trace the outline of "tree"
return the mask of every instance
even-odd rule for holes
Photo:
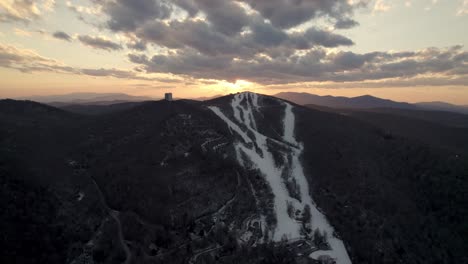
[[[314,242],[317,247],[324,246],[322,245],[327,243],[327,233],[325,232],[321,233],[319,229],[317,229],[319,228],[315,229],[313,239]]]
[[[302,213],[302,219],[303,223],[310,223],[311,221],[311,209],[309,205],[308,204],[304,206],[304,209]]]

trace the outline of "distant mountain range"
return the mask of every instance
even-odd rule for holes
[[[315,105],[324,107],[348,109],[359,109],[382,108],[390,108],[414,110],[428,110],[447,111],[468,114],[468,106],[460,106],[442,102],[425,102],[412,104],[403,102],[398,102],[367,95],[355,97],[329,96],[321,96],[307,93],[283,92],[273,96],[280,98],[302,105]]]
[[[39,96],[34,96],[15,98],[18,100],[28,100],[43,103],[54,106],[59,107],[81,105],[87,105],[104,106],[132,102],[141,102],[146,101],[161,100],[162,98],[153,97],[145,96],[134,96],[122,93],[72,93],[68,94],[59,95]],[[224,95],[216,95],[212,96],[206,96],[202,97],[190,98],[190,99],[198,101],[204,101],[216,98],[223,96]],[[176,100],[181,98],[174,97]]]
[[[18,99],[23,100],[29,100],[49,104],[49,105],[60,106],[74,104],[82,104],[105,105],[127,102],[133,102],[155,100],[156,98],[145,96],[133,96],[122,93],[71,93],[69,94],[58,95],[42,96],[34,96],[18,98]]]
[[[321,96],[307,93],[287,92],[284,92],[273,95],[276,97],[293,102],[300,105],[307,105],[311,107],[317,106],[318,109],[325,107],[335,109],[375,109],[379,108],[409,110],[421,110],[444,111],[468,114],[468,105],[455,105],[444,102],[426,102],[414,103],[398,102],[367,95],[355,97],[331,96]],[[134,96],[122,93],[69,93],[71,94],[43,96],[35,96],[16,98],[20,100],[29,100],[39,102],[73,111],[76,110],[80,113],[82,105],[105,106],[117,104],[122,104],[121,107],[125,108],[124,103],[132,103],[157,100],[161,100],[161,98],[157,98],[146,96]],[[197,101],[205,101],[220,97],[223,95],[215,95],[216,96],[190,98]]]
[[[415,105],[421,108],[431,110],[447,111],[454,112],[458,112],[468,114],[468,105],[461,105],[463,106],[455,105],[443,102],[422,102],[420,103],[416,103]]]

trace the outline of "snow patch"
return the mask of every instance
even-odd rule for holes
[[[292,111],[292,106],[288,103],[284,103],[286,107],[285,110],[285,116],[283,120],[283,125],[284,133],[283,138],[285,141],[290,143],[294,145],[298,145],[298,143],[295,138],[294,134],[295,124],[295,117],[293,112]]]
[[[279,142],[259,132],[257,128],[254,112],[259,111],[258,95],[253,93],[241,93],[235,95],[231,102],[231,106],[234,114],[234,120],[229,119],[218,107],[211,106],[210,109],[227,124],[231,131],[235,131],[243,140],[234,143],[238,162],[244,167],[250,164],[261,172],[270,186],[274,195],[274,206],[277,223],[272,236],[273,241],[281,241],[284,237],[293,240],[302,238],[300,231],[302,223],[297,219],[295,213],[290,216],[288,212],[288,205],[293,207],[294,212],[301,213],[307,204],[311,209],[312,229],[329,234],[328,240],[331,250],[318,250],[309,255],[312,259],[318,259],[322,256],[328,256],[335,260],[337,264],[347,264],[351,263],[343,242],[333,235],[335,230],[328,222],[325,217],[317,208],[310,195],[309,185],[303,171],[302,165],[299,158],[303,150],[303,145],[295,139],[295,116],[289,103],[278,101],[285,106],[285,113],[282,121],[284,130],[281,143],[289,150],[281,154],[286,156],[283,166],[277,167],[274,160],[274,155],[267,147],[267,139]],[[300,201],[290,196],[282,175],[289,175],[296,181],[299,188]],[[262,231],[267,233],[267,228],[262,224]],[[246,127],[246,132],[240,127]],[[264,216],[261,216],[262,222],[264,222]],[[244,157],[248,162],[244,162]],[[255,146],[250,143],[254,142]]]
[[[250,138],[247,136],[248,135],[241,130],[238,125],[233,122],[223,114],[219,108],[214,106],[209,106],[211,107],[207,107],[211,110],[217,115],[224,121],[225,121],[230,129],[235,131],[237,133],[243,138],[244,142],[248,143],[252,142]]]
[[[81,201],[85,196],[85,194],[84,193],[80,191],[78,194],[77,201]]]

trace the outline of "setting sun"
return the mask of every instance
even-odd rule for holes
[[[220,82],[219,85],[223,91],[223,92],[228,93],[235,93],[244,91],[249,90],[251,90],[255,88],[255,83],[250,82],[245,80],[239,79],[232,83],[233,82],[224,81]]]

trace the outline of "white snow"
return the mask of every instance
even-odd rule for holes
[[[220,140],[222,137],[223,136],[216,138],[209,138],[203,143],[201,145],[202,150],[205,152],[207,151],[206,146],[206,145],[218,140]]]
[[[295,117],[293,112],[292,111],[292,106],[288,103],[284,103],[286,107],[285,110],[285,116],[283,121],[283,125],[284,133],[283,138],[285,141],[290,143],[294,145],[298,145],[298,144],[294,136],[295,122]]]
[[[214,151],[218,150],[218,149],[223,147],[228,144],[227,142],[223,142],[223,143],[218,144],[214,146],[213,145],[213,150],[216,150]]]
[[[245,242],[249,241],[252,236],[253,235],[251,231],[248,231],[244,233],[240,236],[240,240],[243,242]]]
[[[77,201],[80,201],[84,198],[85,194],[84,193],[80,191],[78,194]]]
[[[295,125],[295,117],[290,104],[282,101],[281,102],[285,107],[285,112],[283,120],[283,140],[289,144],[282,144],[288,147],[290,151],[283,153],[289,158],[285,158],[285,165],[281,167],[277,167],[272,154],[267,147],[267,136],[261,133],[257,129],[256,122],[253,112],[259,110],[258,99],[258,95],[253,93],[241,93],[235,95],[231,103],[235,120],[233,121],[226,116],[218,107],[208,107],[227,124],[229,128],[241,136],[244,142],[237,141],[234,145],[239,163],[244,167],[250,163],[262,173],[269,184],[274,195],[274,203],[277,225],[274,231],[272,239],[279,242],[282,238],[295,239],[301,238],[300,231],[301,222],[291,217],[287,214],[287,203],[292,204],[295,210],[301,212],[306,205],[310,205],[312,218],[312,226],[313,230],[317,229],[328,234],[328,240],[331,250],[322,250],[313,252],[310,257],[316,259],[322,255],[327,255],[334,259],[337,264],[349,264],[351,262],[344,245],[341,240],[333,236],[334,230],[325,217],[317,208],[310,195],[308,183],[303,171],[299,158],[303,150],[302,144],[297,141],[294,135]],[[295,179],[300,189],[300,201],[290,196],[283,179],[281,176],[284,170]],[[261,153],[258,153],[256,147],[246,143],[254,142]],[[242,156],[247,157],[248,163],[244,162]],[[246,127],[250,134],[240,128]]]
[[[235,131],[236,132],[243,138],[244,142],[248,143],[251,142],[251,139],[247,136],[248,135],[241,130],[238,125],[233,122],[223,114],[219,108],[214,106],[209,106],[211,107],[207,107],[210,109],[224,121],[225,121],[230,129]]]
[[[252,103],[255,108],[256,111],[258,111],[260,106],[259,107],[258,100],[258,94],[254,93],[249,93],[251,97]]]

